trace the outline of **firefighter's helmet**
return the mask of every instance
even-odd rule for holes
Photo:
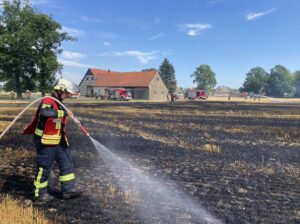
[[[79,87],[77,85],[70,81],[65,79],[60,79],[56,81],[54,85],[54,90],[58,90],[69,93],[73,94],[78,93],[79,93]]]

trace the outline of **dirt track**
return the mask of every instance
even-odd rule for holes
[[[97,140],[105,145],[118,155],[135,164],[150,175],[160,178],[184,192],[199,203],[215,217],[226,223],[300,223],[300,104],[263,104],[216,102],[177,102],[172,108],[169,104],[157,103],[141,103],[83,104],[69,103],[70,107]],[[43,205],[34,205],[44,210],[49,218],[59,223],[145,223],[135,211],[134,200],[140,200],[129,193],[119,188],[116,179],[97,153],[89,139],[82,135],[74,124],[70,123],[69,126],[72,155],[77,169],[78,186],[86,192],[82,198],[66,201],[59,200]],[[34,148],[29,136],[19,136],[20,131],[31,118],[33,111],[27,113],[1,141],[0,162],[0,191],[21,198],[29,199],[31,197],[34,167]],[[16,114],[26,105],[22,104],[0,104],[0,120],[8,123]],[[168,223],[199,223],[191,217],[184,218],[168,217]],[[58,195],[57,179],[53,172],[50,184],[52,193]],[[126,172],[120,170],[120,176],[126,179]],[[154,222],[159,221],[153,217]]]

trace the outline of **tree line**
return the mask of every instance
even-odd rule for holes
[[[12,1],[4,0],[2,4],[2,11],[0,15],[0,82],[4,82],[4,88],[8,91],[14,90],[19,98],[23,97],[21,93],[27,90],[34,91],[39,91],[44,95],[48,92],[52,84],[55,80],[55,75],[61,71],[62,66],[58,61],[56,56],[62,52],[60,48],[63,41],[75,39],[62,30],[62,26],[50,16],[39,12],[31,6],[29,1],[12,0]]]
[[[287,68],[282,65],[277,65],[270,69],[269,73],[261,67],[257,67],[251,68],[249,72],[246,74],[246,78],[244,82],[242,87],[240,88],[240,92],[252,92],[256,94],[273,96],[276,97],[300,97],[300,70],[293,73],[288,70]],[[189,76],[193,78],[193,82],[197,84],[197,88],[199,89],[208,91],[210,93],[214,93],[214,88],[217,84],[216,75],[208,64],[201,64],[200,66],[196,67],[194,72]],[[163,80],[167,87],[171,92],[176,90],[176,83],[175,71],[173,66],[168,59],[165,59],[159,68],[159,70]],[[146,70],[156,70],[155,68],[145,69]]]
[[[281,65],[277,65],[270,69],[269,73],[265,71],[262,67],[257,67],[253,68],[246,74],[246,78],[243,84],[239,91],[253,92],[257,94],[264,95],[268,95],[276,97],[291,97],[295,96],[300,97],[300,70],[293,73],[291,72],[285,67]]]

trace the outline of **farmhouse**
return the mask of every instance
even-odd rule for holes
[[[118,72],[107,70],[102,70],[93,68],[89,68],[79,85],[80,89],[80,94],[83,96],[94,96],[96,95],[102,98],[105,98],[109,89],[116,88],[123,88],[131,92],[133,99],[146,99],[156,101],[166,101],[168,98],[168,90],[162,80],[160,75],[158,71],[152,70],[154,71],[130,72]]]

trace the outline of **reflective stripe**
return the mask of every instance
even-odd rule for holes
[[[60,139],[56,140],[46,140],[42,138],[41,141],[42,144],[53,145],[58,145],[60,143]]]
[[[57,119],[53,119],[53,121],[56,125],[55,128],[56,130],[60,130],[61,128],[61,119],[59,118]]]
[[[40,183],[40,180],[42,176],[43,170],[42,166],[41,168],[40,166],[36,181],[34,181],[34,183],[35,185],[35,182]],[[35,197],[38,197],[39,195],[39,187],[36,186],[35,193]]]
[[[58,118],[60,118],[64,117],[64,111],[62,110],[57,110],[58,114]]]
[[[36,135],[41,136],[43,135],[43,130],[41,130],[37,128],[36,127],[35,133]]]
[[[36,181],[34,181],[34,185],[35,187],[41,189],[39,188],[44,188],[48,186],[48,181],[46,181],[42,183],[40,183]]]
[[[58,177],[60,178],[58,179],[62,182],[73,180],[75,179],[75,174],[73,173],[70,174]]]
[[[51,104],[47,104],[43,103],[42,108],[51,108]]]
[[[58,134],[59,135],[51,135],[43,134],[43,139],[50,140],[56,140],[61,138],[62,137]]]
[[[54,145],[58,145],[60,142],[61,138],[60,131],[57,131],[59,132],[55,135],[51,135],[43,134],[42,136],[41,143],[43,144]]]

